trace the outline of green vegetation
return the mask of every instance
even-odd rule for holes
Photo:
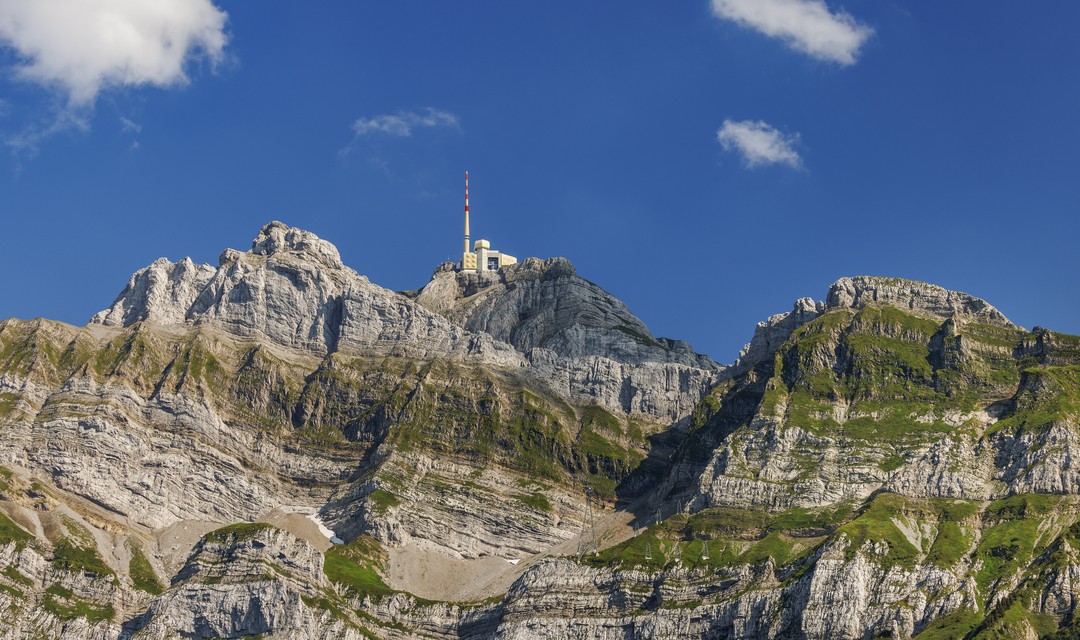
[[[380,514],[385,514],[388,510],[401,504],[400,498],[392,493],[382,489],[377,489],[369,495],[369,502],[374,505],[376,511]]]
[[[85,618],[92,624],[103,621],[112,621],[116,615],[112,604],[104,604],[96,603],[75,596],[73,592],[59,584],[52,584],[46,590],[42,605],[45,610],[62,619]]]
[[[694,514],[687,519],[684,529],[686,536],[691,537],[723,536],[744,538],[749,537],[757,537],[768,525],[771,520],[770,515],[763,511],[723,507],[704,509]]]
[[[175,368],[170,362],[181,345],[164,341],[151,330],[137,323],[126,330],[97,351],[91,351],[92,347],[82,345],[76,340],[65,353],[65,357],[73,364],[85,361],[93,373],[100,378],[122,378],[138,392],[146,394],[152,393],[158,383],[165,382],[164,377]]]
[[[964,609],[933,620],[922,632],[915,636],[912,640],[955,640],[966,637],[969,632],[978,624],[981,618],[978,613],[968,609]]]
[[[66,373],[60,370],[61,349],[58,343],[61,325],[42,320],[26,321],[6,321],[0,331],[0,373],[14,373],[22,377],[30,377],[50,383],[59,383]]]
[[[598,431],[616,434],[622,434],[622,429],[621,424],[618,418],[599,405],[586,405],[580,409],[580,420],[583,427],[590,427]]]
[[[690,420],[690,433],[695,432],[704,427],[718,414],[724,403],[724,396],[734,387],[734,380],[726,380],[713,387],[697,405],[691,415]]]
[[[753,545],[740,560],[748,564],[758,565],[770,557],[777,566],[785,565],[793,554],[792,539],[777,531],[772,531],[764,538]]]
[[[920,554],[920,550],[915,547],[897,526],[895,520],[905,515],[908,505],[903,497],[893,494],[884,493],[877,496],[865,506],[855,519],[841,527],[839,531],[847,536],[849,543],[845,554],[850,558],[868,542],[875,543],[884,542],[886,546],[885,553],[879,558],[886,564],[898,564],[906,568],[912,567]]]
[[[422,450],[453,455],[474,466],[494,464],[539,480],[562,484],[585,480],[600,497],[614,499],[616,486],[644,459],[645,442],[641,424],[632,425],[597,405],[571,406],[561,399],[533,388],[525,388],[519,379],[461,364],[437,361],[424,365],[415,372],[417,379],[397,377],[394,388],[386,390],[387,399],[374,405],[365,414],[375,413],[373,419],[394,423],[387,439],[402,451]]]
[[[13,472],[6,467],[0,466],[0,492],[7,492],[11,490],[14,476]]]
[[[971,546],[972,541],[970,536],[965,534],[959,525],[950,521],[944,521],[939,524],[938,534],[931,547],[927,557],[927,562],[942,567],[950,567],[962,560]]]
[[[849,559],[867,543],[876,544],[885,543],[874,557],[886,565],[898,565],[909,568],[922,561],[926,551],[926,561],[943,566],[951,566],[964,557],[971,547],[972,537],[965,527],[970,527],[979,509],[979,503],[944,499],[925,500],[906,498],[892,493],[882,493],[875,496],[852,515],[850,505],[838,505],[832,509],[811,511],[795,509],[776,516],[766,529],[770,531],[784,531],[788,536],[801,534],[799,529],[826,532],[832,535],[843,535],[848,541],[846,552]],[[937,534],[931,542],[924,542],[929,548],[918,548],[905,534],[901,526],[915,531],[921,523],[938,523]],[[761,549],[780,563],[782,553],[779,542],[789,542],[791,538],[776,537]]]
[[[1005,602],[987,615],[971,634],[981,640],[1011,640],[1027,636],[1029,629],[1034,630],[1037,637],[1044,638],[1058,631],[1058,622],[1054,616],[1030,611],[1023,603],[1022,591],[1007,598]]]
[[[994,425],[989,431],[1011,433],[1023,430],[1039,430],[1055,422],[1059,422],[1068,418],[1076,419],[1080,414],[1080,365],[1050,366],[1030,367],[1023,369],[1019,392],[1015,398],[1016,408],[1014,412]]]
[[[0,393],[0,418],[5,418],[9,416],[14,412],[16,404],[18,403],[20,396],[17,394],[9,392]]]
[[[997,501],[991,504],[984,513],[984,529],[976,553],[976,558],[982,562],[982,567],[975,576],[976,582],[982,594],[987,597],[1002,579],[1011,577],[1028,565],[1037,550],[1049,542],[1040,535],[1040,526],[1044,516],[1050,513],[1061,500],[1060,496],[1033,494],[1024,494]]]
[[[592,566],[629,566],[656,570],[676,561],[688,567],[723,567],[741,564],[758,564],[771,558],[777,566],[788,565],[806,556],[833,530],[850,515],[850,505],[842,504],[829,509],[795,509],[773,515],[763,511],[732,508],[710,508],[691,515],[677,514],[660,523],[649,527],[630,540],[581,560]],[[708,557],[704,557],[707,543]]]
[[[8,578],[16,582],[30,587],[33,583],[32,579],[24,575],[13,565],[7,566],[1,573]]]
[[[34,536],[17,525],[4,513],[0,511],[0,543],[15,543],[20,549],[34,540]]]
[[[81,572],[102,578],[106,577],[110,578],[112,582],[116,583],[116,574],[103,560],[95,547],[89,545],[84,546],[72,538],[61,538],[54,544],[52,565],[57,569],[75,572]]]
[[[912,420],[913,416],[928,415],[933,408],[971,410],[1002,398],[1020,383],[1020,372],[1011,350],[1020,346],[1022,334],[1014,330],[974,323],[964,325],[959,335],[952,324],[908,313],[890,306],[869,306],[859,310],[833,309],[800,328],[777,354],[777,373],[784,385],[769,384],[761,407],[764,414],[773,415],[785,399],[790,401],[788,417],[792,423],[819,433],[835,433],[841,426],[833,420],[830,409],[841,398],[850,402],[849,414],[862,417],[844,423],[842,434],[857,439],[905,438],[945,433],[947,426],[937,423],[928,426]],[[944,352],[930,353],[933,340],[940,340]]]
[[[794,508],[773,516],[766,529],[772,531],[799,532],[809,530],[818,530],[831,531],[851,517],[852,505],[846,502],[837,504],[831,507],[814,509]]]
[[[393,593],[392,589],[385,584],[378,572],[385,562],[385,556],[378,542],[368,536],[361,536],[345,545],[333,545],[324,555],[324,573],[330,581],[341,584],[358,596],[372,595],[377,596]]]
[[[579,436],[577,444],[577,453],[592,458],[605,458],[611,461],[621,463],[627,467],[633,467],[645,457],[635,450],[623,448],[588,428],[583,428]]]
[[[0,592],[6,593],[10,596],[16,601],[20,601],[25,598],[25,594],[20,589],[4,584],[0,584]]]
[[[157,576],[149,560],[140,547],[131,545],[131,558],[129,564],[129,573],[135,588],[153,595],[160,595],[164,589]]]
[[[433,362],[422,373],[425,381],[414,390],[399,393],[401,408],[394,408],[399,417],[391,434],[394,443],[408,450],[418,448],[461,456],[478,465],[492,462],[536,477],[557,481],[563,479],[566,467],[573,459],[572,439],[566,426],[572,418],[565,415],[559,402],[542,398],[509,381],[482,370],[450,363]]]
[[[896,470],[903,466],[905,460],[903,456],[896,454],[892,454],[882,459],[879,467],[882,471],[889,472]]]
[[[544,494],[539,492],[534,492],[530,494],[515,494],[515,500],[528,507],[546,513],[550,513],[552,509],[550,502]]]
[[[221,393],[231,382],[229,373],[200,338],[196,338],[185,347],[173,362],[169,375],[175,382],[175,390],[179,390],[189,384],[203,386],[209,390]]]
[[[277,528],[267,523],[257,522],[255,523],[238,523],[217,529],[206,534],[203,539],[207,543],[229,543],[252,539],[260,533],[269,530]]]

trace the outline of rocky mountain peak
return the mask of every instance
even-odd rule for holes
[[[825,304],[805,296],[795,302],[791,311],[770,316],[767,320],[758,323],[750,343],[745,345],[729,375],[744,372],[758,363],[770,358],[796,329],[818,317],[825,309]]]
[[[774,315],[757,325],[751,342],[745,346],[734,366],[726,375],[732,375],[745,372],[759,363],[770,360],[776,351],[798,328],[831,309],[859,309],[872,305],[887,305],[920,314],[934,316],[949,321],[946,331],[954,330],[957,323],[972,321],[1013,329],[1019,328],[986,301],[962,292],[952,291],[933,284],[900,278],[869,276],[842,277],[830,286],[825,303],[808,297],[797,300],[791,311]]]
[[[136,273],[111,307],[95,315],[90,323],[120,327],[143,321],[165,326],[211,325],[233,335],[324,354],[341,349],[353,352],[396,352],[417,357],[475,354],[512,366],[521,359],[506,345],[494,345],[492,339],[470,335],[402,296],[375,285],[342,263],[336,246],[309,232],[272,221],[261,229],[247,253],[228,248],[221,255],[219,266],[197,265],[186,259],[176,264],[162,258]]]
[[[618,410],[681,419],[688,414],[721,369],[713,360],[694,352],[686,342],[657,338],[625,305],[598,286],[577,276],[575,267],[566,258],[528,259],[495,272],[462,272],[449,263],[439,266],[428,285],[413,299],[378,286],[342,263],[336,246],[309,232],[272,221],[261,229],[248,252],[225,249],[217,267],[161,259],[136,273],[112,306],[96,315],[90,323],[122,328],[140,322],[169,329],[211,326],[233,336],[298,349],[317,356],[342,353],[478,362],[516,370],[526,368],[568,397],[584,397]]]
[[[417,302],[472,331],[488,334],[524,353],[540,349],[571,358],[600,356],[631,364],[648,362],[673,363],[709,370],[721,368],[712,359],[694,352],[685,342],[655,337],[646,326],[625,304],[597,285],[579,276],[574,265],[566,258],[556,257],[547,259],[529,258],[495,271],[483,272],[463,271],[441,266],[417,296]]]
[[[338,250],[333,244],[308,231],[291,227],[279,221],[272,221],[263,227],[252,243],[251,253],[264,256],[286,253],[292,254],[297,257],[314,259],[326,266],[339,268],[343,267]]]
[[[1018,328],[995,308],[984,300],[961,292],[951,291],[936,285],[906,279],[870,276],[843,277],[831,285],[826,301],[826,308],[860,308],[873,304],[884,304],[944,318],[956,316],[1007,328]]]

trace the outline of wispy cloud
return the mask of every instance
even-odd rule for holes
[[[802,168],[802,160],[795,148],[799,140],[799,134],[786,135],[764,121],[737,121],[725,120],[722,127],[717,131],[717,139],[725,150],[740,153],[746,165],[750,168],[778,164],[787,165],[794,168]]]
[[[127,117],[121,116],[120,119],[122,133],[131,133],[136,134],[141,132],[143,128],[141,124],[135,122]]]
[[[712,0],[712,12],[719,18],[732,21],[742,26],[756,30],[767,36],[784,41],[789,47],[818,59],[849,65],[855,64],[860,47],[875,33],[872,28],[858,22],[855,18],[843,11],[832,12],[823,0]]]
[[[461,131],[461,126],[457,116],[449,112],[430,107],[414,110],[399,110],[392,114],[385,114],[358,118],[350,125],[354,134],[352,140],[343,148],[339,150],[338,155],[343,158],[349,156],[362,139],[373,137],[411,137],[416,130],[424,128],[436,128],[445,127]]]
[[[361,117],[353,122],[352,129],[357,136],[365,136],[371,134],[383,134],[392,136],[407,137],[412,135],[414,129],[421,127],[434,127],[445,126],[460,128],[458,119],[454,114],[429,107],[418,111],[412,111],[400,110],[394,114],[377,115],[372,117]]]
[[[14,50],[19,58],[14,70],[16,77],[57,90],[66,96],[69,108],[91,107],[100,92],[109,87],[152,85],[162,87],[181,85],[189,81],[184,67],[194,57],[201,55],[213,63],[222,61],[228,38],[224,30],[227,14],[215,6],[211,0],[21,0],[0,0],[0,44]]]
[[[70,131],[79,131],[84,133],[90,130],[89,120],[83,115],[71,110],[60,110],[43,119],[26,125],[22,130],[15,133],[0,133],[0,140],[12,153],[16,158],[33,157],[39,153],[41,144],[46,140],[58,134]]]

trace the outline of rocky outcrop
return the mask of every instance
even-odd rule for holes
[[[566,358],[600,356],[633,366],[649,362],[674,363],[702,369],[720,369],[714,360],[696,353],[684,342],[654,337],[645,325],[624,304],[596,285],[578,276],[572,263],[564,258],[540,259],[528,258],[519,263],[505,267],[495,272],[476,272],[439,269],[417,297],[418,302],[475,332],[488,334],[524,353],[540,347]]]
[[[946,318],[956,315],[977,322],[1009,328],[1018,328],[995,308],[985,301],[965,293],[951,291],[935,285],[905,279],[867,276],[841,278],[830,287],[825,304],[827,308],[848,308],[857,309],[873,304],[887,305]]]
[[[541,553],[578,535],[585,525],[580,508],[581,497],[575,489],[523,483],[520,475],[493,468],[482,471],[453,461],[406,453],[392,457],[381,469],[379,476],[334,499],[325,511],[325,516],[336,523],[338,533],[349,538],[363,532],[391,547],[411,545],[440,552],[452,558],[496,557],[513,560]],[[349,521],[358,505],[362,505],[357,521]]]
[[[840,540],[819,550],[808,570],[795,579],[772,563],[738,569],[706,569],[669,565],[657,571],[592,569],[567,561],[548,561],[532,569],[517,582],[500,608],[499,638],[580,637],[608,639],[714,637],[747,638],[791,638],[855,640],[875,635],[910,639],[931,621],[976,605],[973,587],[949,571],[931,566],[905,568],[883,562],[886,549],[869,545],[848,554],[846,541]],[[556,613],[574,611],[572,618]]]
[[[612,409],[669,422],[683,419],[714,382],[721,367],[707,357],[694,353],[685,342],[655,337],[621,302],[577,275],[567,259],[527,260],[494,273],[468,273],[442,267],[414,301],[375,285],[341,263],[336,247],[312,234],[274,221],[261,230],[247,253],[226,249],[216,269],[186,260],[174,264],[162,259],[136,274],[112,306],[94,316],[90,323],[108,327],[126,327],[139,321],[168,328],[210,326],[241,338],[262,341],[323,355],[337,352],[428,360],[436,358],[466,360],[503,368],[527,370],[538,383],[552,382],[552,388],[573,400],[598,402]]]
[[[772,358],[776,351],[791,335],[798,328],[821,315],[825,309],[825,303],[816,302],[811,298],[802,298],[796,301],[791,311],[774,315],[757,325],[752,339],[742,350],[735,364],[728,373],[729,376],[744,373],[758,364]]]
[[[1076,347],[1029,336],[983,300],[928,284],[898,279],[861,277],[841,279],[831,287],[826,304],[800,299],[792,310],[760,324],[753,340],[695,419],[703,428],[690,439],[665,484],[665,492],[681,496],[690,510],[727,506],[781,511],[793,508],[818,508],[848,500],[863,501],[882,489],[914,497],[987,500],[1023,493],[1071,493],[1077,482],[1073,458],[1080,453],[1072,412],[1043,403],[1051,395],[1075,396],[1078,388],[1072,372],[1025,369],[1024,358],[1036,357],[1060,367]]]
[[[527,357],[536,378],[567,397],[594,402],[629,413],[640,413],[669,422],[681,421],[724,371],[712,358],[695,353],[686,342],[654,337],[643,322],[621,302],[596,285],[578,276],[573,265],[563,257],[544,260],[529,258],[495,272],[457,271],[450,265],[441,266],[417,296],[417,302],[470,330],[510,344]]]
[[[207,534],[196,546],[184,567],[174,578],[172,587],[150,605],[144,614],[127,626],[124,637],[154,639],[264,636],[278,638],[338,638],[359,640],[363,637],[352,618],[335,619],[334,612],[308,605],[327,598],[321,592],[327,587],[322,570],[323,556],[311,545],[269,525],[248,525],[240,524]]]
[[[13,437],[0,448],[0,458],[23,466],[49,470],[51,480],[61,489],[86,497],[134,522],[157,530],[183,520],[205,520],[223,522],[253,519],[282,504],[310,504],[329,490],[314,491],[296,486],[295,482],[332,482],[346,475],[351,462],[310,452],[296,451],[255,433],[229,427],[211,402],[184,394],[160,394],[150,399],[140,397],[125,385],[99,384],[90,378],[74,379],[48,398],[34,422],[18,422],[7,427]]]
[[[187,313],[205,287],[214,276],[216,270],[208,264],[196,264],[188,257],[174,264],[165,258],[160,258],[148,266],[136,272],[111,307],[98,313],[92,318],[91,323],[109,326],[126,326],[142,321],[151,321],[165,325],[183,324],[187,318]]]
[[[174,265],[163,259],[137,273],[112,306],[94,316],[90,323],[114,327],[127,326],[140,321],[168,327],[208,324],[235,335],[325,355],[339,350],[397,355],[422,359],[437,357],[474,357],[498,366],[521,367],[525,361],[511,349],[486,335],[467,332],[398,294],[374,285],[341,262],[337,248],[314,234],[275,222],[265,225],[246,254],[230,249],[222,253],[218,267],[195,266],[188,259]]]

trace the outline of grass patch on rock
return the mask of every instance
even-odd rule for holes
[[[385,556],[378,542],[368,536],[362,536],[344,545],[333,545],[324,555],[324,573],[330,581],[343,585],[349,590],[360,596],[367,595],[379,596],[395,593],[383,580],[378,571],[385,562]]]
[[[20,527],[5,514],[0,511],[0,543],[15,543],[18,548],[22,548],[34,540],[34,536]]]
[[[129,564],[129,574],[133,582],[134,587],[152,595],[160,595],[164,590],[149,560],[140,547],[135,546],[131,546],[131,558]]]

